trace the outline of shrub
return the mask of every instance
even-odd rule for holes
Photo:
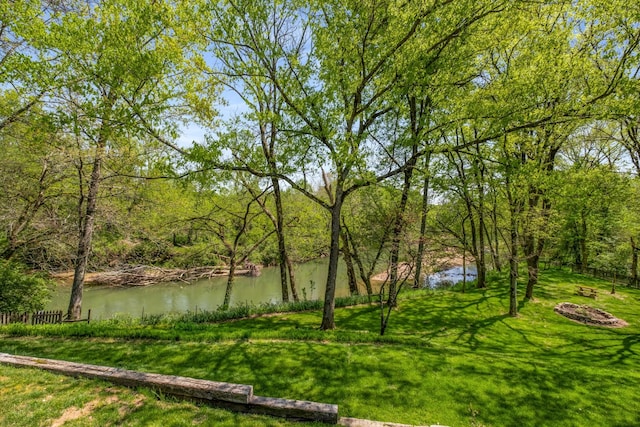
[[[223,264],[220,260],[214,248],[208,243],[199,243],[191,246],[177,247],[172,249],[172,257],[164,263],[164,267],[175,268],[188,268],[204,266],[215,266]]]
[[[30,312],[43,309],[49,297],[50,291],[50,282],[44,277],[27,273],[24,268],[17,264],[5,261],[0,261],[0,312]]]

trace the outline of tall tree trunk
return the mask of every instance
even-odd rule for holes
[[[500,254],[500,248],[499,244],[500,240],[500,235],[498,225],[497,202],[494,198],[494,201],[491,212],[492,222],[493,239],[494,245],[492,252],[493,260],[495,269],[499,272],[503,271],[502,270],[502,264]],[[487,229],[487,235],[489,235],[489,231]]]
[[[278,263],[280,275],[281,291],[282,301],[285,303],[289,302],[288,281],[288,275],[287,266],[283,256],[282,257],[282,252],[279,252],[279,265]],[[280,241],[279,244],[280,247]]]
[[[230,300],[232,292],[235,279],[235,274],[236,266],[237,262],[235,253],[230,255],[229,266],[229,272],[225,291],[225,295],[223,303],[221,308],[224,310],[228,309],[230,304]]]
[[[357,255],[354,255],[353,259],[358,267],[358,268],[360,275],[361,280],[364,282],[366,291],[368,296],[371,297],[373,294],[373,290],[370,278],[370,276],[366,274],[361,258]]]
[[[499,258],[496,247],[498,242],[495,243],[496,246],[494,246],[494,242],[491,235],[488,226],[485,220],[484,232],[486,239],[486,241],[490,251],[492,264],[494,269],[501,272],[501,267]]]
[[[640,249],[637,245],[633,237],[630,238],[632,254],[631,267],[631,282],[628,284],[631,286],[636,286],[638,282],[638,256]]]
[[[370,298],[373,294],[373,291],[370,278],[372,271],[368,271],[364,268],[364,264],[361,257],[357,247],[354,243],[352,235],[347,225],[343,222],[344,232],[348,235],[348,239],[351,244],[351,253],[353,261],[355,262],[358,268],[359,274],[361,279],[364,283],[367,294]],[[374,266],[376,265],[379,258],[381,256],[383,243],[381,243],[376,256],[372,264]]]
[[[474,173],[476,180],[476,189],[478,193],[478,204],[477,208],[478,216],[478,257],[476,258],[477,276],[477,288],[482,289],[486,288],[486,267],[484,231],[485,227],[484,186],[484,166],[479,159],[480,155],[479,143],[476,146],[477,155],[474,161]]]
[[[482,289],[486,287],[485,273],[484,258],[480,253],[482,250],[479,245],[478,230],[476,223],[476,216],[474,213],[474,208],[469,199],[467,206],[470,228],[471,240],[471,244],[469,247],[469,251],[475,260],[476,268],[478,272],[478,280],[475,288]],[[480,272],[484,275],[482,280],[480,280]]]
[[[430,164],[431,152],[429,151],[425,156],[424,177],[422,193],[421,216],[419,241],[417,253],[415,278],[414,283],[414,288],[422,287],[423,283],[422,276],[422,268],[424,260],[424,256],[426,239],[426,234],[427,218],[429,210],[430,169],[429,171]]]
[[[341,232],[342,246],[342,251],[346,266],[348,279],[348,283],[350,295],[359,295],[359,291],[357,285],[356,277],[350,246],[349,240],[346,231],[342,230]]]
[[[74,275],[71,292],[70,301],[67,313],[67,318],[71,320],[78,320],[81,316],[81,312],[83,293],[83,287],[86,270],[91,249],[91,245],[95,219],[103,158],[106,150],[106,132],[103,131],[100,136],[96,145],[95,154],[86,201],[86,208],[81,223],[76,257],[74,263]]]
[[[534,288],[538,281],[539,269],[539,255],[535,252],[526,257],[527,265],[528,278],[526,290],[525,295],[525,299],[529,300],[533,298],[533,292]]]
[[[478,227],[476,223],[476,208],[469,190],[470,184],[465,170],[464,161],[460,152],[456,152],[458,162],[452,155],[451,160],[455,166],[461,183],[461,190],[467,214],[462,221],[462,228],[467,218],[469,219],[471,239],[471,246],[467,245],[466,238],[464,244],[468,249],[472,256],[474,257],[478,273],[477,289],[486,287],[484,259],[484,256],[479,253],[485,249],[479,247],[478,236]],[[484,275],[481,278],[480,274]]]
[[[588,263],[587,233],[588,227],[587,228],[586,216],[581,212],[581,228],[580,251],[580,272],[585,273],[587,269]]]
[[[335,297],[337,273],[340,249],[341,212],[344,200],[343,184],[341,176],[337,181],[333,204],[331,208],[330,250],[328,274],[326,284],[321,330],[328,330],[335,329],[335,320],[334,316],[335,310]]]
[[[285,253],[285,261],[287,268],[289,278],[289,282],[293,299],[297,303],[299,300],[299,296],[297,292],[297,288],[296,284],[294,267],[288,254],[289,253]]]
[[[539,270],[539,261],[546,242],[544,235],[549,222],[551,206],[551,201],[546,195],[546,191],[544,187],[534,185],[529,187],[529,209],[530,223],[539,225],[534,226],[533,230],[530,229],[525,239],[526,243],[523,248],[525,257],[527,261],[528,281],[525,295],[525,299],[530,300],[533,296],[533,291],[538,282]],[[547,132],[543,146],[549,149],[541,164],[542,171],[546,176],[550,176],[553,171],[555,163],[555,158],[560,148],[559,140],[555,145],[547,145],[551,134]],[[536,214],[536,209],[540,203],[540,212]],[[536,220],[539,215],[540,221]]]
[[[480,230],[478,233],[478,242],[479,246],[478,253],[478,258],[476,262],[477,272],[477,288],[482,289],[486,288],[486,266],[485,245],[483,229],[484,227],[484,215],[479,210],[479,226]]]
[[[275,218],[270,214],[265,205],[260,205],[274,223],[276,231],[278,243],[278,259],[280,272],[281,292],[283,302],[289,302],[289,290],[288,279],[292,290],[292,295],[295,301],[298,301],[296,285],[292,271],[289,267],[290,262],[288,258],[286,246],[286,241],[284,229],[284,213],[279,179],[275,175],[278,169],[275,159],[275,146],[278,132],[275,123],[271,122],[270,123],[260,122],[260,129],[262,150],[268,165],[269,171],[272,174],[271,181],[276,209],[276,213]],[[272,87],[270,93],[271,101],[274,106],[277,104],[276,93]],[[266,106],[261,106],[261,109],[265,108],[270,109]]]
[[[467,262],[466,258],[467,250],[467,244],[466,231],[465,222],[469,215],[468,215],[463,218],[462,225],[462,242],[463,240],[462,250],[463,274],[462,293],[466,293],[466,266]]]
[[[539,236],[534,250],[527,258],[528,280],[525,297],[528,301],[533,298],[533,291],[538,282],[540,258],[546,241],[545,237]]]
[[[523,243],[522,245],[523,255],[527,264],[528,280],[525,295],[525,299],[528,300],[532,298],[534,285],[537,283],[537,272],[538,258],[534,249],[535,241],[534,231],[530,229],[523,232],[524,235],[522,239]],[[529,208],[531,212],[534,207],[530,197]],[[533,221],[530,213],[528,222],[531,224]]]
[[[517,300],[517,289],[518,267],[517,249],[518,245],[517,238],[517,226],[512,218],[510,228],[510,243],[511,247],[510,262],[510,280],[509,293],[510,297],[509,312],[509,316],[516,317],[518,313]],[[513,212],[511,216],[514,216]]]
[[[518,202],[514,197],[511,186],[511,180],[507,171],[505,184],[509,208],[509,232],[510,238],[509,243],[510,247],[509,264],[510,275],[509,286],[509,316],[516,317],[518,313],[517,298],[518,259],[517,253],[518,249],[518,216],[521,210]]]
[[[287,255],[284,228],[283,212],[280,189],[278,178],[273,177],[271,179],[276,208],[276,225],[275,223],[276,229],[278,245],[278,255],[280,275],[282,302],[288,302],[289,300],[287,269]],[[295,287],[295,283],[292,283],[292,287]]]
[[[550,208],[550,204],[548,200],[543,199],[540,214],[542,222],[542,226],[530,225],[538,223],[537,218],[538,214],[536,212],[540,199],[539,190],[529,190],[534,193],[529,195],[528,208],[528,219],[529,227],[524,233],[522,249],[527,265],[528,280],[525,295],[526,300],[533,298],[533,291],[538,282],[539,268],[539,261],[544,245],[545,239],[539,234],[544,233],[543,229],[547,222],[545,211]]]
[[[400,242],[405,226],[405,214],[411,187],[411,181],[413,176],[415,165],[417,161],[417,146],[414,145],[412,151],[413,151],[411,160],[407,163],[407,167],[404,172],[404,177],[400,203],[395,218],[391,238],[389,286],[388,304],[392,307],[397,306],[397,285],[399,278],[399,262]]]

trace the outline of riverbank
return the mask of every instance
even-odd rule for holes
[[[152,286],[86,286],[83,295],[83,308],[92,310],[92,319],[108,319],[114,317],[139,317],[144,313],[148,315],[158,315],[168,313],[183,313],[189,311],[215,311],[224,301],[227,282],[227,275],[219,276],[214,275],[210,278],[206,278],[189,282],[183,280],[157,283]],[[282,302],[282,288],[280,284],[280,270],[276,267],[266,267],[261,270],[260,276],[235,276],[230,304],[231,307],[257,306]],[[296,278],[298,285],[298,293],[300,300],[307,301],[323,299],[328,268],[327,259],[317,261],[296,265]],[[70,285],[59,285],[54,291],[50,301],[45,308],[49,310],[65,309],[69,305]],[[344,264],[340,262],[338,272],[338,287],[335,295],[340,297],[349,295]],[[205,270],[207,277],[209,273]]]
[[[204,311],[215,311],[224,301],[227,279],[225,275],[188,282],[180,281],[157,283],[152,286],[114,286],[110,278],[106,279],[107,286],[86,286],[83,298],[83,308],[92,310],[92,319],[106,319],[120,316],[139,317],[144,313],[150,315]],[[276,267],[262,268],[260,277],[240,276],[235,277],[230,303],[230,307],[259,306],[277,304],[283,301],[280,280],[280,270]],[[303,301],[322,300],[324,296],[328,265],[328,259],[318,260],[296,265],[295,274],[299,299]],[[70,285],[61,285],[56,288],[46,309],[51,310],[64,309],[69,304]],[[345,263],[341,261],[338,267],[338,275],[336,297],[346,297],[350,295]],[[362,295],[367,293],[362,283],[359,290]],[[374,293],[378,289],[374,280]],[[205,268],[204,274],[209,275]]]
[[[0,328],[0,352],[56,359],[251,385],[261,395],[339,404],[341,416],[420,425],[555,426],[598,425],[640,425],[640,413],[636,399],[640,359],[640,290],[619,287],[612,296],[607,282],[561,271],[544,271],[535,292],[535,300],[521,304],[519,318],[508,317],[508,277],[491,275],[487,289],[433,291],[425,290],[401,294],[398,309],[393,312],[386,334],[379,336],[379,308],[376,304],[335,309],[337,330],[325,332],[318,330],[323,313],[319,310],[219,323],[196,323],[169,317],[145,324],[129,319],[82,324],[41,326],[14,326]],[[100,395],[102,401],[76,421],[85,425],[123,424],[143,425],[171,419],[173,425],[257,425],[284,426],[286,422],[261,418],[248,421],[244,416],[163,399],[158,402],[153,392],[116,389],[101,382],[78,380],[80,385],[39,374],[36,386],[32,384],[33,373],[21,377],[20,370],[1,368],[0,379],[16,393],[0,393],[0,404],[11,410],[0,415],[0,423],[19,426],[49,425],[71,407],[84,408]],[[629,327],[610,329],[576,323],[554,312],[555,304],[563,301],[594,306],[629,322]],[[576,295],[577,284],[598,289],[598,300]],[[44,411],[36,410],[49,395],[54,403]],[[119,402],[108,400],[110,393],[125,395]],[[130,404],[138,399],[140,406]]]
[[[105,286],[122,287],[145,286],[169,282],[181,282],[188,283],[204,279],[210,279],[216,277],[228,277],[230,269],[224,266],[207,266],[184,269],[173,269],[141,265],[103,272],[90,272],[85,274],[84,284],[91,286]],[[240,268],[236,269],[234,275],[256,277],[260,275],[262,267],[251,263],[247,263]],[[73,271],[54,273],[50,276],[59,283],[65,285],[71,285],[74,275]]]
[[[468,257],[465,259],[450,249],[444,253],[437,256],[427,258],[423,263],[422,268],[422,274],[429,276],[428,275],[436,273],[456,267],[460,267],[466,262],[467,265],[475,261]],[[398,275],[401,280],[406,279],[411,281],[415,281],[415,265],[407,262],[401,262],[398,267]],[[371,281],[381,283],[386,281],[389,279],[390,269],[386,270],[374,275],[371,277]]]

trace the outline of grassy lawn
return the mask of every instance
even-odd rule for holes
[[[253,385],[257,395],[307,400],[339,404],[341,416],[426,425],[437,423],[452,426],[640,426],[640,405],[637,398],[640,386],[640,290],[620,288],[611,296],[609,283],[559,271],[545,271],[535,292],[536,300],[521,304],[519,318],[506,317],[508,300],[506,280],[494,277],[487,290],[432,292],[422,291],[404,295],[384,338],[378,335],[379,311],[368,305],[336,310],[337,331],[326,333],[317,330],[322,313],[314,311],[213,324],[171,322],[146,327],[135,322],[101,322],[89,325],[13,326],[0,328],[0,352],[44,357]],[[72,407],[80,411],[89,404],[88,413],[65,425],[291,425],[285,421],[241,415],[156,397],[149,390],[133,391],[95,381],[78,380],[21,369],[0,367],[0,405],[15,409],[0,414],[0,425],[50,425]],[[556,303],[565,301],[593,305],[629,322],[629,327],[614,329],[586,326],[561,317],[552,311]],[[575,295],[577,283],[599,289],[598,300]]]

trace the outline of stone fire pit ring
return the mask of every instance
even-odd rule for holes
[[[556,304],[554,311],[559,314],[572,320],[587,324],[599,326],[614,327],[627,326],[626,322],[603,310],[586,305],[580,305],[567,302]]]

